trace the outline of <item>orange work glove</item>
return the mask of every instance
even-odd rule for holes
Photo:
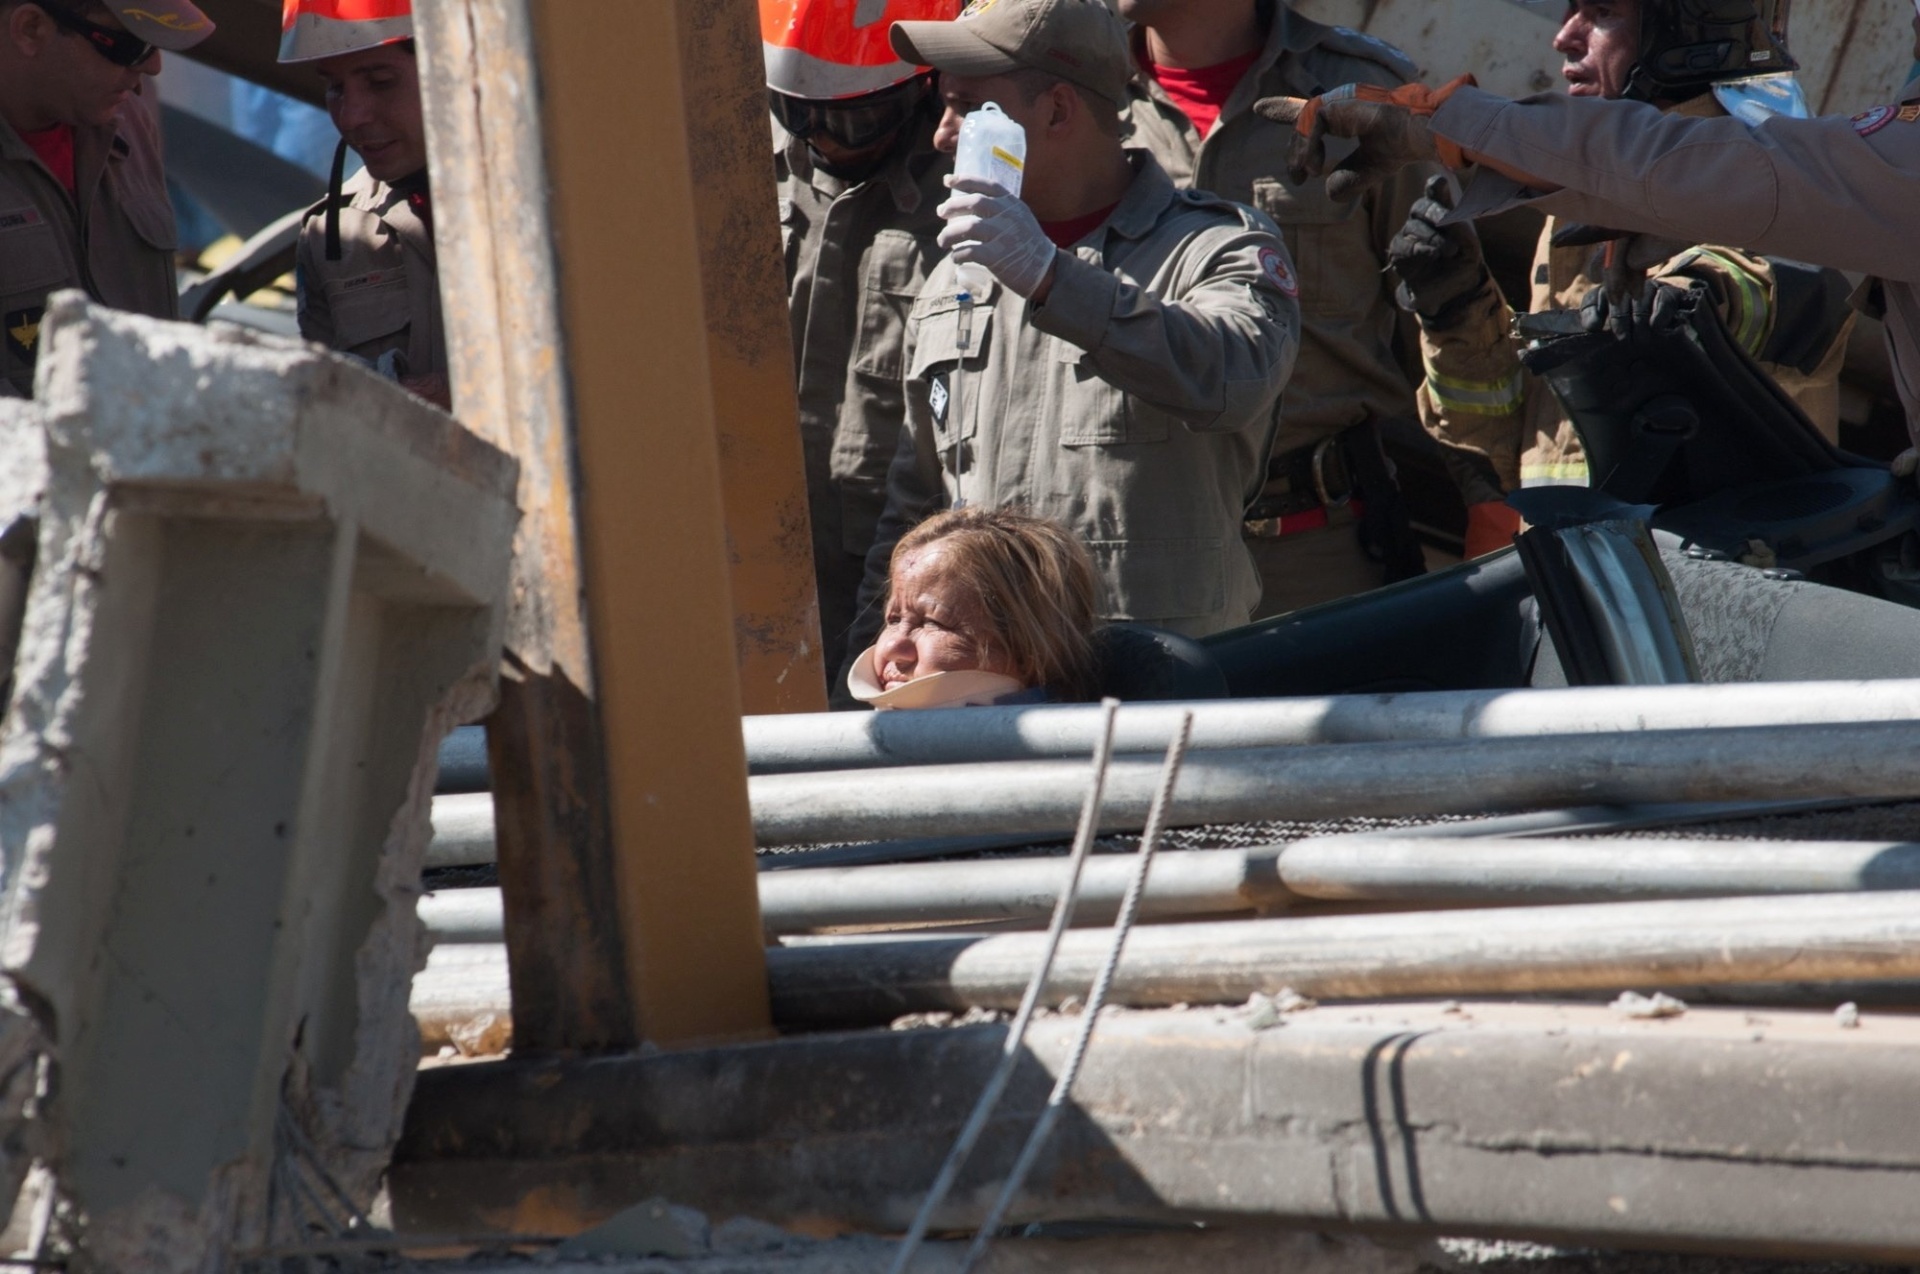
[[[1437,160],[1456,170],[1467,166],[1466,154],[1457,144],[1432,132],[1427,120],[1456,89],[1476,84],[1472,76],[1464,74],[1437,90],[1413,83],[1391,90],[1375,85],[1347,84],[1311,99],[1276,97],[1256,101],[1255,111],[1268,120],[1295,128],[1288,152],[1289,176],[1297,186],[1312,176],[1327,175],[1327,193],[1337,201],[1349,202],[1371,186],[1410,163]],[[1354,153],[1328,173],[1326,162],[1326,136],[1353,138],[1361,143]]]
[[[1509,547],[1522,528],[1522,517],[1503,501],[1486,501],[1468,506],[1464,558],[1469,560]]]

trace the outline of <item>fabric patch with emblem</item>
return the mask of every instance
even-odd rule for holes
[[[987,12],[994,7],[998,0],[971,0],[959,14],[956,20],[964,20],[977,17]]]
[[[30,207],[16,209],[0,210],[0,233],[24,229],[43,224],[43,217],[39,209]]]
[[[404,285],[407,273],[404,268],[395,267],[377,270],[349,278],[336,285],[338,292],[342,294],[361,291],[374,287]]]
[[[1899,112],[1892,105],[1882,105],[1870,108],[1852,116],[1851,122],[1855,132],[1863,138],[1869,136],[1883,128],[1893,121]]]
[[[1261,248],[1259,254],[1259,261],[1263,273],[1281,292],[1290,298],[1298,299],[1299,291],[1297,279],[1290,265],[1278,250],[1271,248]]]
[[[944,427],[950,398],[945,374],[941,373],[933,377],[929,393],[929,404],[935,423]]]
[[[31,364],[35,358],[41,323],[45,310],[44,305],[6,312],[0,319],[0,329],[4,329],[4,341],[9,352],[22,361]]]

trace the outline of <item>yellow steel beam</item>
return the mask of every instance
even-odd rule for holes
[[[719,379],[739,354],[713,337],[695,172],[709,162],[683,101],[682,0],[446,0],[418,11],[456,409],[486,436],[507,439],[526,467],[515,612],[508,627],[510,683],[490,741],[516,1008],[516,1048],[565,1051],[748,1036],[767,1029],[766,993],[739,717],[741,697],[729,569],[742,538],[723,514]]]

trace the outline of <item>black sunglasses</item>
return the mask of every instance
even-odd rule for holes
[[[117,65],[130,69],[138,67],[154,53],[156,47],[128,31],[97,24],[46,0],[32,0],[60,27],[87,40],[104,58]]]
[[[799,99],[770,89],[769,96],[773,116],[789,134],[803,141],[820,132],[845,148],[858,151],[882,141],[909,120],[927,95],[928,86],[924,77],[916,77],[898,86],[858,98],[847,104]]]

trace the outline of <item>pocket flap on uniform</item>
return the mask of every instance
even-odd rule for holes
[[[27,205],[0,208],[0,296],[42,292],[67,277],[57,231],[36,206]]]
[[[1297,188],[1274,178],[1257,178],[1252,185],[1253,206],[1283,227],[1290,225],[1339,223],[1354,217],[1361,204],[1358,200],[1345,203],[1334,200],[1325,193],[1324,183],[1316,179]]]
[[[392,335],[406,329],[411,319],[406,271],[402,268],[387,267],[373,273],[326,286],[334,325],[334,342],[338,348],[351,349]]]
[[[937,308],[924,309],[915,315],[914,350],[908,372],[909,378],[921,378],[929,371],[944,364],[959,364],[962,360],[962,330],[966,323],[961,305],[944,297]],[[975,304],[967,332],[964,366],[970,371],[984,364],[994,311],[986,304]]]
[[[1165,443],[1170,436],[1172,418],[1121,390],[1103,377],[1093,362],[1092,356],[1070,342],[1049,337],[1050,359],[1066,366],[1056,379],[1063,407],[1054,414],[1062,447],[1113,446],[1127,444]]]
[[[147,192],[128,192],[123,205],[123,211],[136,233],[147,246],[163,252],[175,252],[179,246],[179,237],[175,215],[163,192],[158,198]]]

